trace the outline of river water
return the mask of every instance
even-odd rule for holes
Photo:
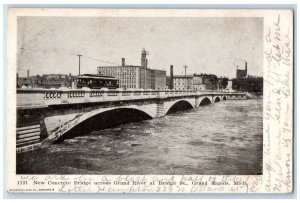
[[[170,114],[160,118],[122,125],[115,128],[92,132],[76,138],[66,140],[61,143],[52,145],[48,148],[22,154],[17,157],[17,173],[22,174],[150,174],[173,174],[236,175],[262,174],[263,123],[262,118],[263,105],[261,100],[228,100],[198,108]]]

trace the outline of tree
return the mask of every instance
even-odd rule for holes
[[[232,87],[234,90],[243,91],[254,93],[262,93],[263,91],[263,78],[261,77],[253,77],[249,76],[251,77],[236,79],[236,78],[232,80]]]
[[[221,77],[220,79],[219,77],[219,85],[220,89],[226,89],[227,85],[228,85],[228,81],[229,79],[225,77]]]

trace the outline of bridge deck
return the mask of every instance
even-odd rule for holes
[[[184,91],[166,90],[108,90],[74,89],[17,89],[17,108],[25,109],[28,108],[42,108],[51,105],[73,104],[76,103],[103,102],[107,102],[129,100],[158,99],[157,98],[163,99],[164,98],[183,97],[192,96],[196,97],[198,96],[237,95],[246,95],[242,92],[232,92],[210,91],[194,91],[188,90]]]

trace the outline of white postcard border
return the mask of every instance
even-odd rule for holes
[[[251,10],[247,9],[233,10],[215,9],[211,10],[195,9],[134,9],[10,9],[8,15],[7,72],[7,156],[7,187],[9,192],[27,192],[32,193],[59,192],[66,193],[70,192],[81,193],[290,193],[293,189],[293,175],[292,171],[293,161],[293,119],[293,15],[292,10]],[[18,16],[58,16],[97,17],[101,16],[122,17],[217,17],[264,17],[264,64],[264,140],[263,175],[255,176],[228,176],[176,175],[172,176],[158,175],[137,175],[52,175],[16,175],[16,144],[15,136],[16,116],[16,100],[15,85],[17,46],[17,31],[16,20]],[[281,53],[281,61],[277,61],[276,51]],[[75,181],[85,183],[89,185],[74,185]],[[167,185],[159,185],[159,181],[171,183]],[[203,185],[199,183],[208,181],[209,185]],[[134,180],[137,185],[132,185]],[[128,181],[129,185],[123,184]],[[111,184],[106,186],[105,182]]]

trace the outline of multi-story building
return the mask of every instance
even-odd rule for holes
[[[18,77],[17,75],[17,87],[22,87],[41,88],[49,88],[70,87],[74,86],[74,82],[76,78],[76,76],[72,76],[71,74],[67,75],[63,74],[47,74],[43,75],[29,76],[29,72],[27,76],[28,77]]]
[[[186,75],[188,76],[182,75],[175,75],[173,76],[173,80],[174,90],[204,90],[208,89],[209,90],[213,90],[218,88],[218,80],[217,76],[209,74],[204,74],[196,75],[198,74],[194,74],[192,75]]]
[[[166,71],[160,70],[151,70],[151,71],[153,74],[151,81],[152,81],[151,84],[151,89],[166,89]]]
[[[98,74],[102,75],[113,76],[118,79],[119,79],[119,87],[122,88],[140,88],[141,78],[141,71],[139,66],[130,66],[126,65],[128,66],[122,66],[116,67],[118,66],[108,67],[98,67]]]
[[[183,75],[173,75],[173,65],[171,65],[170,68],[170,76],[167,81],[167,82],[169,89],[180,90],[207,90],[205,89],[211,90],[218,89],[218,78],[216,75],[210,74],[203,74]]]
[[[149,69],[147,64],[148,62],[146,56],[148,53],[143,48],[141,56],[141,66],[125,65],[125,58],[122,58],[122,62],[121,66],[101,66],[97,67],[98,74],[104,75],[113,76],[119,80],[119,87],[122,88],[148,89],[166,89],[166,71],[161,70]]]
[[[204,90],[206,89],[203,78],[201,75],[194,74],[193,77],[193,90]]]
[[[174,90],[192,90],[193,88],[193,76],[191,75],[186,75],[188,76],[182,75],[175,75],[174,74],[173,79]]]

